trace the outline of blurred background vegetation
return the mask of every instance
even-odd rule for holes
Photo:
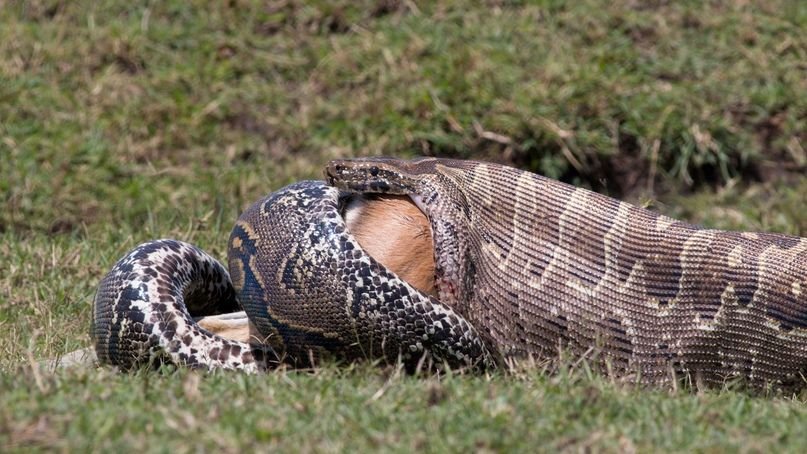
[[[73,233],[97,223],[139,223],[156,213],[224,208],[232,219],[245,204],[291,180],[317,176],[329,158],[360,155],[435,155],[492,160],[517,166],[633,201],[758,182],[785,181],[804,195],[807,164],[807,7],[803,1],[553,1],[296,1],[168,1],[133,5],[128,2],[8,1],[0,3],[0,189],[6,209],[0,212],[0,231]],[[805,232],[804,218],[790,218],[794,226],[774,225],[779,231]]]

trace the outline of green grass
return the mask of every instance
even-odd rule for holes
[[[232,221],[249,202],[294,180],[318,177],[327,159],[346,156],[431,154],[488,159],[512,164],[639,202],[649,199],[662,212],[716,227],[807,234],[807,153],[807,66],[807,6],[801,1],[702,2],[488,2],[483,8],[470,1],[402,2],[154,2],[147,4],[0,0],[0,307],[0,452],[13,449],[189,451],[270,448],[305,451],[394,448],[402,450],[530,450],[799,451],[804,445],[804,396],[750,395],[727,390],[702,393],[639,390],[576,370],[549,375],[536,371],[491,376],[404,377],[387,368],[327,366],[315,373],[279,372],[260,377],[143,372],[127,375],[104,370],[36,375],[26,364],[87,346],[91,299],[99,278],[127,249],[146,239],[169,236],[190,241],[222,258]]]
[[[681,451],[777,452],[781,449],[794,451],[807,443],[807,435],[801,430],[807,409],[801,401],[759,399],[732,392],[700,395],[628,390],[580,372],[550,376],[534,373],[510,377],[451,376],[423,378],[401,376],[388,369],[326,367],[313,372],[280,372],[261,377],[226,374],[201,375],[184,371],[169,373],[114,374],[104,370],[44,377],[41,383],[18,376],[0,378],[0,385],[7,391],[0,395],[0,440],[8,448],[23,451],[33,446],[72,451],[124,451],[137,450],[171,452],[265,450],[338,452],[389,449],[399,452],[424,452],[601,450],[618,452]]]

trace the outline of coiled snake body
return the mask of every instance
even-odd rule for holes
[[[172,362],[192,367],[234,369],[250,371],[266,370],[282,360],[301,365],[328,354],[341,358],[384,358],[413,367],[425,354],[453,366],[480,365],[491,361],[476,331],[452,309],[419,292],[364,253],[347,229],[338,209],[339,191],[314,180],[291,185],[254,204],[241,215],[230,237],[228,257],[230,274],[213,258],[192,245],[174,240],[157,240],[140,245],[123,257],[102,280],[94,301],[94,320],[92,332],[99,361],[129,368],[148,360],[156,353],[166,353]],[[225,339],[199,328],[191,316],[237,311],[239,301],[266,343],[248,344]]]
[[[730,232],[701,228],[579,188],[501,165],[427,158],[413,161],[376,158],[331,162],[325,170],[329,184],[344,191],[410,195],[429,219],[434,242],[437,300],[423,296],[365,254],[352,239],[338,213],[338,190],[312,181],[294,185],[253,206],[241,217],[231,237],[229,259],[235,290],[226,285],[226,272],[193,247],[174,243],[147,243],[124,258],[102,282],[96,300],[95,336],[100,359],[122,364],[153,349],[167,350],[173,361],[194,366],[260,369],[272,366],[277,351],[298,361],[324,352],[345,358],[380,357],[415,362],[425,353],[448,364],[489,366],[509,358],[556,356],[559,349],[585,356],[608,372],[653,385],[685,377],[708,386],[736,377],[755,385],[803,386],[801,376],[807,366],[807,239],[778,234]],[[269,344],[243,345],[197,333],[182,301],[204,308],[206,298],[225,296],[229,308],[238,299]],[[165,255],[175,257],[159,272],[152,264]],[[204,284],[188,284],[194,272]]]

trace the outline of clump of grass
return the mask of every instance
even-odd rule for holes
[[[712,227],[731,230],[762,231],[772,231],[799,236],[807,236],[807,215],[804,210],[805,196],[807,192],[807,178],[800,178],[791,183],[744,185],[735,182],[715,192],[702,192],[685,196],[670,197],[667,203],[662,207],[668,214]]]

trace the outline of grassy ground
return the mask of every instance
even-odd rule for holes
[[[0,449],[128,450],[185,451],[276,447],[302,451],[393,446],[398,450],[602,449],[607,450],[798,451],[804,444],[805,399],[779,395],[749,396],[731,391],[702,393],[640,391],[574,370],[551,377],[538,372],[487,377],[401,377],[388,368],[324,368],[314,373],[278,373],[263,377],[178,373],[119,375],[106,370],[39,375],[20,365],[89,345],[90,300],[99,277],[129,248],[146,239],[169,236],[192,241],[221,258],[232,221],[249,202],[289,182],[318,176],[327,158],[371,154],[434,154],[498,160],[653,206],[666,213],[717,227],[807,234],[807,153],[807,36],[807,6],[800,1],[736,2],[584,2],[402,2],[158,2],[133,7],[125,2],[0,1],[0,273]]]

